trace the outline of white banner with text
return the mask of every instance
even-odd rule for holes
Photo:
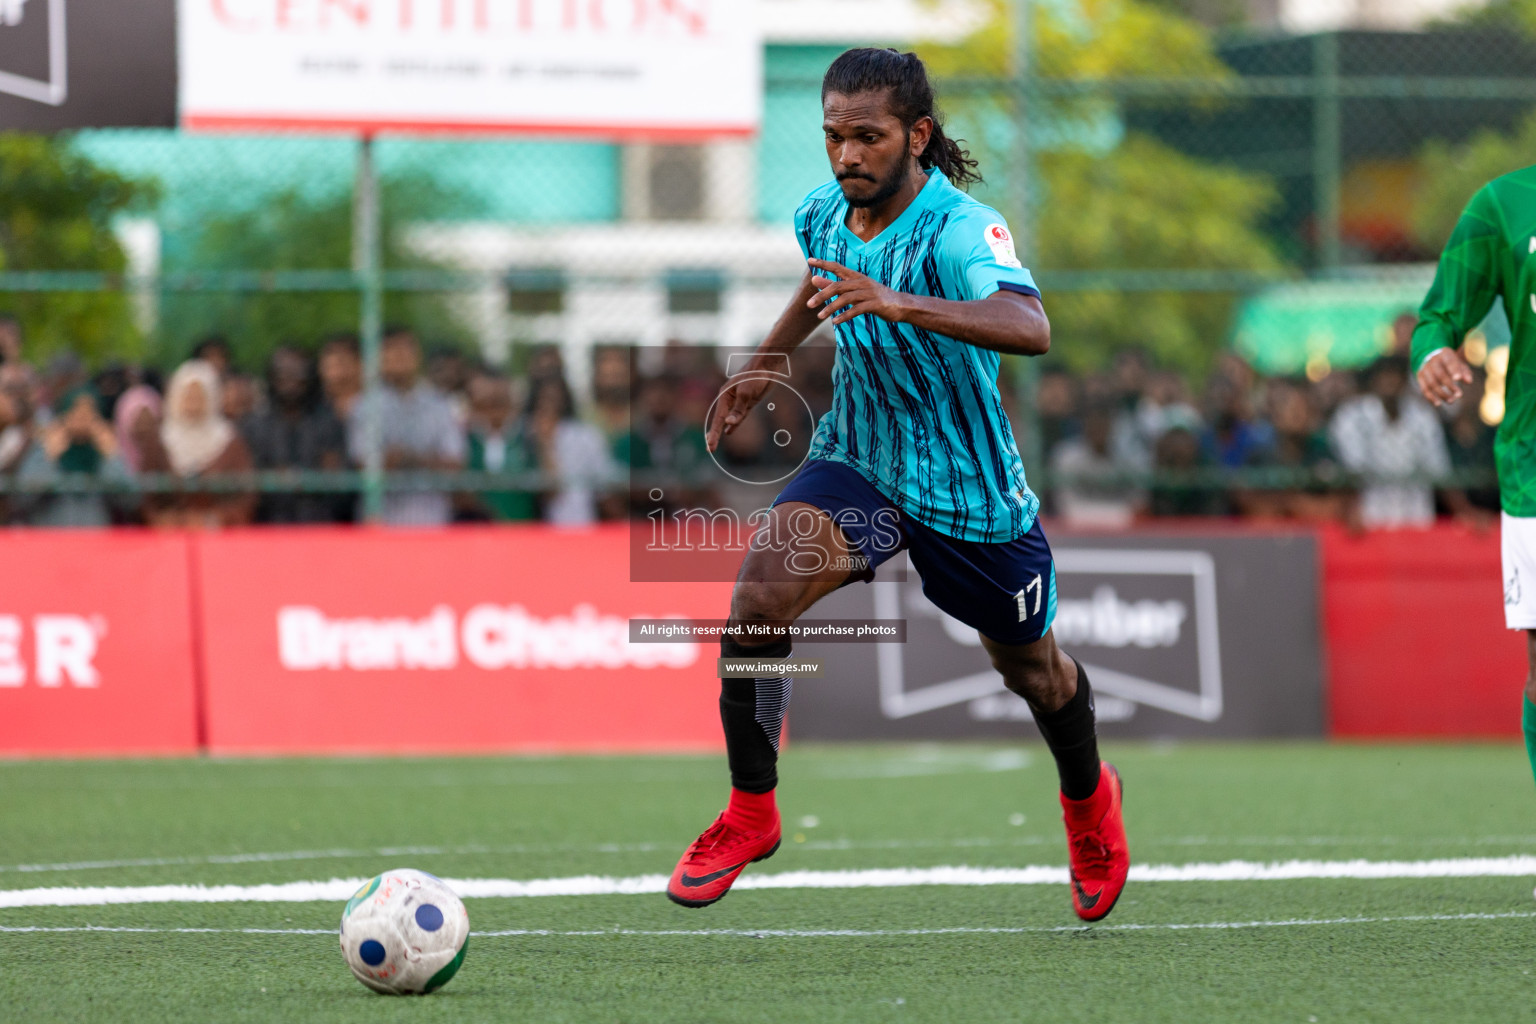
[[[762,44],[753,5],[729,0],[179,0],[181,121],[186,128],[216,130],[428,131],[555,134],[661,138],[751,134],[759,127],[762,102]]]

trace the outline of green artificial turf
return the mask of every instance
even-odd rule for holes
[[[342,903],[163,903],[0,909],[0,929],[145,929],[139,931],[0,931],[0,1021],[733,1021],[1514,1021],[1536,1019],[1536,909],[1529,878],[1460,878],[1134,883],[1106,923],[1080,928],[1064,885],[743,890],[707,910],[681,910],[658,895],[467,900],[475,937],[462,973],[430,998],[394,999],[371,994],[346,972],[334,934]],[[663,874],[719,808],[726,787],[719,757],[11,763],[0,764],[0,888],[287,882],[360,877],[408,865],[454,879]],[[1522,749],[1512,746],[1113,745],[1105,751],[1122,769],[1133,858],[1140,863],[1497,857],[1536,852],[1536,803]],[[1040,746],[795,747],[781,766],[786,840],[779,854],[752,873],[887,867],[1060,865],[1066,863],[1051,763]]]

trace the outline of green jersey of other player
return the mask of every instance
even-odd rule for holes
[[[1511,516],[1536,518],[1536,169],[1535,165],[1496,179],[1479,190],[1468,204],[1441,257],[1436,277],[1420,309],[1420,319],[1412,340],[1412,364],[1429,399],[1437,404],[1460,396],[1455,380],[1470,380],[1470,374],[1455,353],[1466,333],[1483,321],[1496,297],[1502,297],[1512,336],[1505,390],[1505,412],[1495,443],[1502,507]],[[1432,355],[1440,365],[1425,366]]]

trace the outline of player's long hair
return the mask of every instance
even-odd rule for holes
[[[919,160],[925,170],[936,167],[957,187],[965,188],[982,180],[977,163],[957,141],[946,136],[925,66],[917,55],[886,48],[858,48],[846,51],[834,61],[825,74],[821,91],[823,102],[830,92],[850,96],[871,92],[888,92],[890,110],[909,130],[920,118],[927,117],[933,121],[933,133]]]

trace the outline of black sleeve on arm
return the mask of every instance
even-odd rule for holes
[[[1041,292],[1035,288],[1013,282],[1001,281],[998,284],[998,290],[1020,294],[1038,299],[1042,298]]]

